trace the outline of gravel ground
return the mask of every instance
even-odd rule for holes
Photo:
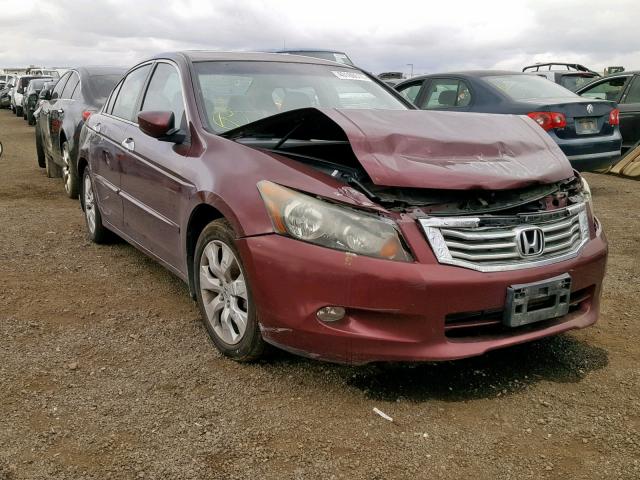
[[[329,478],[378,479],[412,478],[447,479],[636,479],[640,478],[640,371],[637,366],[640,350],[640,267],[639,263],[640,183],[610,176],[589,175],[597,211],[610,239],[611,252],[600,322],[589,329],[496,352],[475,359],[435,364],[346,367],[302,359],[281,352],[259,364],[239,365],[220,356],[213,348],[184,284],[135,249],[123,243],[100,247],[87,242],[79,204],[65,197],[60,179],[48,179],[36,163],[33,129],[4,109],[0,114],[0,139],[5,147],[0,170],[0,479],[248,479]],[[392,423],[373,413],[374,406],[394,418]]]

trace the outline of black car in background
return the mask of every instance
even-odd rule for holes
[[[601,78],[592,82],[578,90],[577,94],[589,100],[602,99],[617,102],[620,113],[620,129],[622,137],[622,150],[623,154],[640,142],[640,71],[625,71]]]
[[[29,125],[34,125],[35,123],[34,112],[37,107],[39,95],[45,84],[51,82],[52,78],[42,78],[38,79],[34,79],[30,81],[25,91],[23,98],[23,117],[27,120]]]
[[[56,84],[51,93],[45,96],[36,116],[36,145],[38,165],[47,170],[48,177],[63,177],[66,194],[71,198],[76,198],[78,193],[77,155],[80,132],[84,121],[94,112],[100,109],[113,88],[126,72],[126,68],[109,66],[83,67],[71,69],[64,74]]]
[[[10,81],[4,85],[0,90],[0,108],[10,108],[11,98],[10,94],[14,84]]]
[[[421,109],[466,112],[527,115],[537,123],[547,132],[565,154],[574,168],[580,171],[590,171],[608,167],[620,156],[621,140],[616,102],[603,100],[582,98],[563,87],[538,76],[518,72],[502,71],[472,71],[425,75],[402,82],[395,87],[400,93]]]
[[[600,77],[598,73],[593,71],[582,65],[573,63],[550,62],[552,63],[540,63],[524,67],[522,71],[526,73],[534,74],[548,79],[574,92],[583,86]]]

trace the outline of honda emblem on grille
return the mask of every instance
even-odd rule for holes
[[[594,110],[594,108],[592,104],[588,104],[586,108],[588,114],[592,114]]]
[[[544,250],[544,233],[539,227],[525,227],[518,230],[516,239],[520,256],[523,257],[527,257],[538,256],[542,254]]]

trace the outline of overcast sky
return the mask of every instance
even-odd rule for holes
[[[622,65],[629,69],[640,68],[640,44],[637,34],[640,17],[640,0],[515,0],[500,2],[489,0],[461,1],[334,1],[185,0],[181,1],[145,0],[0,0],[0,66],[65,66],[87,64],[105,64],[132,65],[153,53],[182,49],[254,50],[313,47],[346,51],[359,66],[376,73],[394,70],[409,71],[407,64],[414,63],[414,73],[432,73],[457,69],[494,68],[519,69],[531,62],[554,60],[582,63],[599,71],[610,65]]]

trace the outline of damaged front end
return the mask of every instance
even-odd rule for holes
[[[276,158],[285,157],[305,164],[344,184],[342,195],[355,190],[370,202],[359,203],[386,220],[411,219],[419,224],[438,262],[485,272],[535,267],[575,257],[589,239],[593,223],[589,207],[590,195],[584,181],[573,172],[560,151],[527,120],[516,116],[495,116],[414,111],[392,112],[326,110],[307,108],[284,113],[257,121],[226,133],[226,137],[244,145],[261,150]],[[412,257],[400,234],[396,239],[392,233],[380,238],[373,256],[410,261]],[[341,250],[354,251],[348,239],[342,243],[334,239],[350,228],[346,223],[324,229],[331,232],[314,243]],[[269,210],[276,233],[287,234],[289,227],[276,217],[286,210]],[[495,141],[485,129],[488,118],[501,133],[501,141]],[[384,227],[365,215],[359,221],[372,223],[371,232]],[[305,210],[314,215],[325,207],[314,205]],[[349,219],[349,212],[343,212],[330,218]],[[295,230],[305,223],[304,219],[296,218]],[[379,254],[386,249],[395,256]],[[275,202],[265,199],[268,208]],[[298,239],[309,240],[299,235],[291,235]]]

